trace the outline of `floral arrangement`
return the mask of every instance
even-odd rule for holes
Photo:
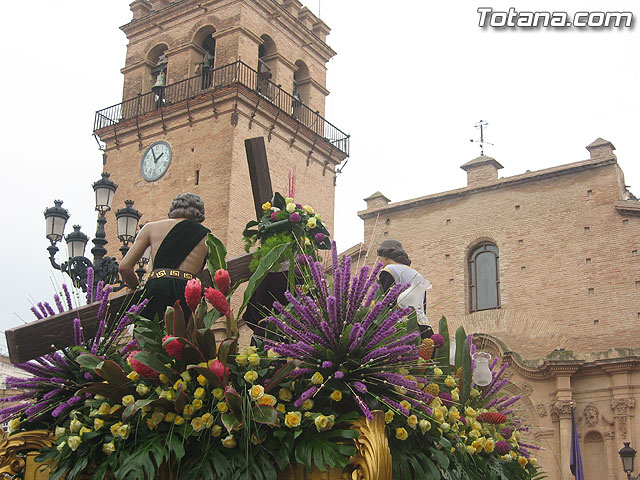
[[[263,215],[258,221],[252,221],[248,222],[243,233],[245,241],[245,249],[248,253],[252,247],[258,244],[259,248],[254,252],[254,259],[250,265],[252,271],[256,269],[261,258],[265,255],[275,246],[287,243],[290,247],[284,257],[292,261],[295,253],[303,253],[315,256],[316,250],[322,249],[326,250],[330,249],[329,233],[319,216],[310,205],[304,205],[295,202],[292,195],[286,198],[276,192],[271,200],[262,205]]]
[[[226,268],[224,245],[210,234],[208,264],[215,286],[204,290],[197,280],[188,281],[185,296],[193,314],[185,319],[179,303],[166,309],[164,325],[138,316],[145,304],[131,305],[124,315],[105,316],[110,287],[98,288],[101,303],[96,337],[84,339],[79,320],[74,321],[75,345],[21,365],[33,377],[8,379],[8,385],[26,391],[11,400],[22,402],[0,412],[2,420],[10,419],[13,431],[47,428],[56,434],[56,446],[43,450],[38,460],[54,464],[50,479],[65,477],[72,480],[86,473],[97,479],[150,479],[168,467],[178,479],[277,479],[278,472],[295,463],[318,469],[344,468],[356,451],[352,441],[359,433],[349,427],[359,417],[371,418],[373,410],[383,410],[392,457],[394,479],[431,478],[492,478],[527,479],[540,477],[532,451],[537,448],[521,441],[527,430],[515,417],[511,407],[519,398],[500,395],[508,380],[502,378],[506,365],[491,364],[492,382],[483,389],[472,382],[474,346],[462,329],[457,332],[456,370],[450,370],[447,319],[440,321],[440,333],[423,342],[412,326],[410,311],[396,307],[395,299],[408,286],[399,284],[382,293],[375,279],[382,265],[365,267],[352,276],[349,256],[339,261],[334,242],[330,276],[311,255],[301,254],[296,264],[306,284],[286,293],[287,305],[275,302],[265,339],[257,339],[254,346],[240,348],[230,300],[237,286],[231,284]],[[284,242],[263,255],[246,288],[238,316],[260,282],[290,247]],[[221,316],[226,318],[227,336],[217,340],[209,327]],[[123,345],[121,332],[130,322],[135,324],[134,339]]]

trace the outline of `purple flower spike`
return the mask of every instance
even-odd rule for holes
[[[64,312],[64,308],[61,300],[59,295],[57,294],[54,295],[54,300],[59,313],[63,313]]]
[[[92,267],[87,268],[87,291],[86,298],[87,304],[92,303],[94,300],[94,271]]]
[[[35,306],[33,307],[31,307],[32,314],[33,313],[36,317],[37,319],[41,319],[44,317],[38,311]]]
[[[40,311],[45,318],[49,316],[47,311],[45,307],[42,302],[38,302],[38,304],[37,305],[40,310]]]
[[[73,308],[72,305],[71,297],[70,293],[66,284],[62,284],[62,288],[65,295],[65,299],[67,304],[68,309],[70,310]]]
[[[339,370],[335,372],[334,376],[336,379],[340,379],[344,378],[344,373],[341,371]]]
[[[366,386],[361,382],[354,382],[353,387],[359,392],[365,394],[363,393],[367,393],[368,390]]]
[[[325,369],[329,369],[333,367],[333,363],[330,361],[324,361],[322,364],[322,368]]]
[[[75,318],[73,321],[74,337],[74,343],[77,347],[82,345],[82,328],[81,323],[79,318]]]

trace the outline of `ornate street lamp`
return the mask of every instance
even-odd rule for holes
[[[630,446],[630,442],[624,442],[624,447],[619,451],[619,455],[622,461],[623,467],[623,471],[627,474],[628,480],[632,480],[631,474],[634,470],[634,463],[636,452],[637,451]],[[640,474],[639,476],[633,478],[633,480],[640,480]]]
[[[94,286],[101,280],[106,284],[116,285],[115,291],[123,288],[124,284],[118,275],[118,264],[115,257],[105,257],[107,251],[105,247],[107,243],[105,230],[106,214],[111,209],[111,205],[117,185],[109,179],[109,173],[102,173],[102,178],[96,182],[92,184],[95,194],[95,209],[98,213],[96,233],[93,240],[94,246],[91,250],[93,257],[93,262],[84,256],[86,246],[89,239],[81,230],[79,225],[74,225],[74,231],[68,234],[65,238],[68,250],[69,260],[61,264],[56,263],[55,256],[58,251],[56,244],[63,238],[65,225],[70,216],[68,211],[62,207],[63,202],[59,200],[54,200],[54,206],[46,209],[44,213],[46,224],[46,237],[52,244],[47,248],[51,264],[56,269],[68,274],[71,278],[75,286],[87,292],[87,270],[90,266],[94,271]],[[133,207],[133,201],[128,200],[125,207],[115,212],[118,224],[118,238],[123,242],[123,246],[120,250],[124,256],[129,248],[129,243],[133,241],[141,214]]]

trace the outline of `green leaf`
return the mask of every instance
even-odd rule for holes
[[[272,206],[279,208],[281,210],[286,208],[286,201],[284,197],[278,192],[275,192],[273,196],[272,202]]]
[[[227,338],[221,342],[218,351],[218,360],[226,366],[229,362],[229,355],[235,355],[237,350],[237,338]]]
[[[448,326],[447,321],[445,316],[442,316],[439,322],[439,332],[444,338],[444,344],[440,348],[436,349],[436,356],[435,361],[438,365],[443,371],[444,375],[450,375],[450,342]]]
[[[179,378],[179,373],[170,368],[165,366],[159,358],[155,355],[149,352],[141,351],[136,353],[134,358],[148,367],[159,373],[164,373],[174,382]]]
[[[228,412],[222,414],[221,417],[223,424],[229,433],[230,433],[242,423],[240,419],[233,414]]]
[[[266,405],[259,405],[252,408],[253,420],[258,423],[270,425],[276,425],[278,418],[277,412],[274,407]]]
[[[223,386],[219,377],[212,372],[209,368],[196,365],[189,365],[185,369],[195,371],[199,374],[203,375],[211,384],[212,388],[220,388]]]
[[[445,470],[449,468],[450,461],[449,457],[445,454],[443,450],[431,447],[429,450],[432,454],[431,457],[435,459],[441,469]]]
[[[462,371],[461,378],[460,403],[464,406],[467,402],[470,396],[472,377],[472,365],[468,343],[465,336],[465,339],[462,345],[456,345],[456,350],[461,350],[461,361]]]
[[[231,412],[237,415],[242,415],[242,399],[233,387],[228,384],[225,388],[224,396],[227,403]]]
[[[214,288],[216,287],[215,280],[214,281],[215,272],[220,269],[227,269],[226,258],[227,250],[222,241],[221,241],[211,233],[209,233],[205,244],[209,247],[209,252],[207,262],[207,266],[210,273]]]
[[[455,362],[456,372],[458,368],[462,367],[463,363],[463,358],[462,345],[467,342],[467,336],[464,327],[460,326],[456,331],[455,337],[456,339],[456,345]]]
[[[131,382],[127,377],[122,368],[115,362],[111,360],[104,360],[100,365],[96,367],[94,371],[100,376],[109,382],[113,386],[121,386],[130,384]]]
[[[286,363],[279,369],[274,373],[270,379],[268,379],[268,383],[265,387],[265,393],[267,393],[271,390],[278,387],[283,380],[288,377],[291,372],[296,368],[298,362],[291,360]]]
[[[241,317],[242,313],[250,301],[253,294],[262,281],[282,255],[290,244],[286,243],[275,247],[261,259],[257,268],[250,278],[246,289],[244,295],[242,304],[239,308],[237,318]]]
[[[99,364],[103,362],[103,359],[94,355],[88,354],[82,354],[75,358],[75,361],[79,364],[85,369],[93,371]]]

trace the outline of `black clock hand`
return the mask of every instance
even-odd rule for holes
[[[164,155],[164,152],[163,152],[157,157],[156,162]]]
[[[154,159],[154,163],[158,163],[157,162],[158,159],[157,159],[153,150],[152,148],[151,151],[151,152]]]

